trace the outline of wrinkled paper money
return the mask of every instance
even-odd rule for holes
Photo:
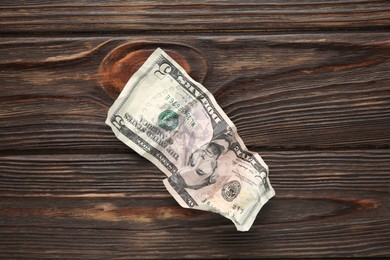
[[[257,153],[248,151],[242,140],[237,134],[236,127],[218,105],[210,92],[188,75],[182,67],[178,64],[161,49],[157,49],[134,75],[129,80],[118,98],[109,110],[106,122],[120,140],[153,163],[168,176],[164,181],[166,188],[182,207],[216,212],[231,220],[239,231],[247,231],[252,225],[260,209],[275,194],[268,177],[268,167]]]

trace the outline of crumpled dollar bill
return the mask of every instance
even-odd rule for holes
[[[275,193],[270,183],[268,166],[257,153],[248,151],[242,140],[238,135],[236,127],[222,110],[210,92],[199,83],[195,81],[187,74],[185,70],[161,49],[157,49],[130,79],[117,99],[109,110],[106,122],[111,127],[117,138],[154,164],[167,175],[164,184],[170,193],[182,207],[215,212],[231,220],[239,231],[245,231],[249,230],[261,208]]]

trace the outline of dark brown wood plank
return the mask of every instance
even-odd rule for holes
[[[264,159],[270,165],[272,182],[277,194],[260,213],[251,231],[244,233],[236,232],[230,221],[216,214],[181,208],[167,192],[161,181],[164,176],[152,164],[133,154],[81,155],[36,155],[2,156],[0,163],[0,257],[72,257],[95,257],[102,256],[136,258],[233,257],[277,257],[298,256],[303,257],[334,256],[385,256],[390,254],[390,150],[372,150],[366,151],[346,150],[333,152],[309,151],[262,152]]]
[[[102,1],[89,0],[72,2],[42,1],[2,1],[0,16],[0,32],[7,33],[44,32],[42,33],[87,32],[94,33],[162,31],[166,32],[183,31],[230,31],[234,30],[242,31],[299,30],[383,28],[390,25],[390,5],[388,1],[364,1],[360,0],[350,1],[297,1],[293,2],[279,1],[231,1],[211,1],[196,3],[190,3],[184,0],[171,2],[151,1],[133,1],[126,3],[114,0],[101,2]]]
[[[165,176],[160,170],[151,163],[133,152],[118,154],[113,154],[107,151],[107,153],[97,154],[77,154],[9,155],[0,157],[0,196],[65,197],[74,198],[81,197],[100,197],[129,198],[170,197],[162,183]],[[351,150],[322,152],[318,151],[287,151],[273,152],[258,150],[270,168],[272,182],[279,195],[297,193],[304,191],[310,191],[314,194],[329,189],[343,191],[371,191],[379,193],[389,191],[390,154],[389,150],[377,150],[359,151]]]
[[[269,149],[291,149],[368,148],[388,148],[390,144],[390,92],[389,33],[342,33],[326,34],[313,34],[265,35],[230,35],[212,36],[203,34],[176,37],[172,36],[140,36],[109,38],[104,37],[90,38],[7,38],[0,41],[0,80],[2,88],[0,100],[0,150],[7,151],[33,150],[70,152],[75,149],[113,151],[126,149],[124,145],[114,137],[111,131],[104,123],[107,111],[120,89],[152,50],[159,46],[175,55],[195,79],[202,82],[214,95],[224,110],[236,125],[247,146]]]
[[[21,203],[17,199],[1,203],[6,209],[5,220],[17,217],[19,221],[13,226],[8,224],[0,229],[0,257],[68,257],[72,256],[94,258],[105,256],[112,258],[158,258],[261,257],[271,257],[304,256],[308,257],[331,256],[335,257],[346,256],[388,256],[390,252],[389,243],[390,231],[388,210],[383,209],[386,205],[377,205],[378,200],[371,195],[371,200],[303,199],[275,199],[263,209],[251,230],[246,233],[237,232],[227,220],[215,214],[179,209],[155,200],[162,206],[151,208],[132,206],[131,201],[113,200],[109,203],[101,203],[91,199],[87,200],[41,199],[38,203],[32,199],[28,199]],[[388,202],[388,196],[380,196],[380,202]],[[365,192],[359,196],[366,197]],[[144,202],[150,204],[150,200]]]

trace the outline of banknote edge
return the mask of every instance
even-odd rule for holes
[[[238,231],[248,231],[252,226],[258,215],[258,214],[263,207],[271,198],[275,196],[276,193],[275,192],[273,188],[271,188],[271,189],[267,191],[260,195],[260,200],[256,205],[246,217],[242,223],[243,229],[239,229],[237,228]]]

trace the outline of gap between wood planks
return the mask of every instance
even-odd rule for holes
[[[301,28],[297,29],[291,28],[280,28],[258,29],[247,29],[243,28],[239,29],[216,29],[212,30],[206,29],[176,30],[133,30],[121,29],[113,31],[108,30],[94,31],[84,31],[56,30],[54,31],[48,30],[44,32],[38,31],[8,31],[6,30],[0,31],[0,37],[19,37],[23,38],[36,37],[99,37],[103,36],[108,37],[113,36],[118,37],[122,36],[126,37],[135,35],[138,36],[149,36],[190,35],[241,35],[247,33],[258,35],[278,35],[289,34],[326,33],[330,34],[335,33],[388,33],[390,26],[370,26],[368,27],[351,27],[347,28],[343,27],[337,28],[330,27],[320,28],[315,27],[309,28]]]

